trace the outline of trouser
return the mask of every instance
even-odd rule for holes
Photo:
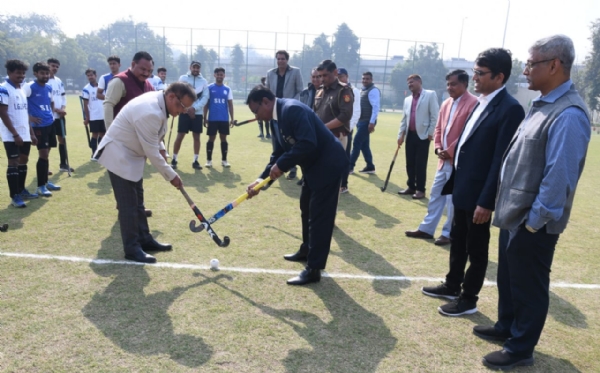
[[[125,254],[132,254],[141,249],[140,243],[148,242],[152,240],[145,212],[144,199],[143,178],[136,182],[127,180],[109,171],[108,172],[113,190],[118,207],[118,214],[122,240]]]
[[[470,211],[459,209],[455,209],[451,237],[452,241],[450,249],[450,269],[446,277],[446,282],[448,287],[453,290],[459,290],[462,283],[462,296],[473,301],[478,301],[478,295],[483,285],[488,263],[488,255],[490,232],[490,221],[483,224],[474,224],[473,219],[474,211]],[[470,262],[469,268],[465,271],[467,260]]]
[[[445,161],[441,169],[436,172],[430,194],[427,214],[418,229],[433,236],[443,214],[444,208],[446,206],[447,218],[442,230],[442,235],[449,238],[450,236],[454,211],[452,200],[452,195],[441,195],[442,189],[450,177],[453,169],[452,165],[450,161]]]
[[[302,188],[300,198],[300,203],[302,226],[302,236],[303,242],[301,250],[305,250],[308,245],[308,249],[307,266],[313,269],[324,269],[326,264],[330,249],[337,208],[340,184],[341,184],[341,175],[342,169],[335,180],[319,189],[314,189],[310,188],[309,178],[304,174],[305,179]]]
[[[348,159],[350,159],[351,152],[352,148],[353,135],[353,131],[351,131],[347,136],[347,144],[346,148],[345,148]],[[350,166],[347,172],[342,173],[342,179],[341,186],[347,188],[348,186],[348,181]]]
[[[354,148],[351,153],[350,160],[350,170],[354,169],[358,158],[361,152],[362,152],[364,158],[367,165],[367,169],[374,169],[373,159],[372,154],[370,148],[370,134],[368,129],[369,123],[368,121],[359,121],[357,125],[357,132],[354,138],[354,142],[353,146]]]
[[[498,308],[498,321],[495,326],[497,330],[503,333],[509,332],[512,337],[504,343],[504,349],[516,355],[530,356],[539,340],[548,313],[549,301],[550,272],[555,249],[559,236],[558,234],[548,234],[544,226],[534,234],[528,231],[523,227],[519,227],[509,243],[509,231],[501,229],[499,240],[499,253],[497,283],[499,295]]]
[[[425,192],[427,166],[429,151],[431,141],[429,139],[421,140],[415,131],[408,131],[405,143],[406,167],[408,178],[407,185],[410,190]]]

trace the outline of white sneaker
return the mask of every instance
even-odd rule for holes
[[[222,160],[222,162],[221,162],[223,167],[229,168],[231,166],[226,160]]]
[[[207,161],[205,165],[205,167],[210,168],[212,167],[212,161]]]

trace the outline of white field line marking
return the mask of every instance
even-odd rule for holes
[[[210,270],[210,266],[206,265],[184,264],[176,263],[160,262],[153,264],[147,264],[124,260],[96,259],[68,256],[61,256],[36,254],[0,252],[0,256],[18,258],[25,258],[43,260],[52,260],[88,263],[99,265],[147,265],[150,267],[156,267],[176,269],[205,270]],[[389,276],[367,275],[359,275],[340,273],[333,273],[323,272],[322,276],[331,278],[346,279],[389,281],[412,282],[440,282],[445,280],[443,278],[425,277]],[[270,269],[230,267],[220,267],[221,271],[248,273],[254,273],[284,275],[297,275],[298,271]],[[563,282],[551,282],[551,287],[556,288],[595,289],[600,289],[600,284],[575,284]],[[490,281],[485,281],[484,286],[496,286],[496,282]]]

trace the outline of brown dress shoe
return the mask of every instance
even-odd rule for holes
[[[451,239],[443,235],[441,236],[435,240],[434,244],[440,246],[442,246],[447,245],[451,243]]]
[[[425,193],[420,191],[415,192],[412,196],[412,199],[423,199],[425,197]]]
[[[410,231],[406,231],[405,234],[407,236],[413,238],[432,239],[434,237],[433,236],[425,232],[421,231],[417,229],[418,230]]]
[[[403,190],[398,191],[398,194],[401,195],[411,195],[415,193],[415,191],[411,189],[408,188]]]

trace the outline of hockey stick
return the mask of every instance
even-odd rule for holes
[[[175,117],[173,115],[172,119],[169,134],[167,148],[167,155],[169,158],[170,154],[170,143],[173,126],[174,120]],[[164,140],[164,137],[163,138]]]
[[[92,148],[91,144],[90,133],[88,125],[83,124],[86,130],[86,133],[89,147]],[[83,97],[79,96],[81,108],[82,110],[82,115],[85,122],[85,118],[86,119],[84,107]]]
[[[248,198],[248,193],[243,193],[245,194],[239,196],[238,198],[227,205],[222,209],[215,214],[210,218],[208,220],[208,224],[212,224],[221,218],[230,211],[236,207]],[[268,177],[258,184],[253,188],[256,191],[258,191],[272,180]],[[205,227],[201,226],[199,228],[201,230]]]
[[[256,121],[257,119],[255,118],[253,119],[251,119],[240,122],[234,121],[234,126],[239,126]]]
[[[67,148],[66,131],[65,126],[65,122],[64,118],[60,118],[61,127],[62,131],[63,138],[65,150],[65,158],[67,169],[68,176],[71,177],[71,169],[69,161],[68,153]]]
[[[400,146],[398,146],[396,150],[392,161],[383,187],[380,188],[383,193],[386,190],[391,174],[393,168],[395,163],[396,158],[400,149]]]
[[[206,230],[215,243],[220,247],[227,247],[230,242],[229,236],[225,236],[223,240],[220,239],[211,227],[209,222],[204,217],[201,212],[191,199],[185,190],[181,185],[180,190],[183,195],[194,212],[196,216],[200,221],[201,225],[196,227],[196,220],[190,220],[189,227],[192,232],[199,232],[204,229]]]

